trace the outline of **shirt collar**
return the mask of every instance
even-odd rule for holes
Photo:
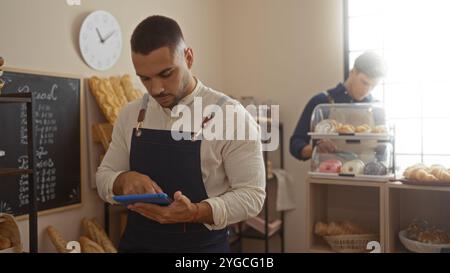
[[[339,93],[345,95],[351,103],[364,103],[371,102],[373,99],[371,94],[370,94],[363,99],[364,100],[359,101],[355,101],[348,92],[344,84],[343,83],[339,83],[336,88],[338,94]]]

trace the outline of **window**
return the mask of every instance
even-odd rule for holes
[[[345,0],[346,40],[346,72],[352,67],[356,57],[366,50],[373,50],[384,57],[388,66],[388,75],[382,84],[373,91],[373,95],[385,105],[388,121],[396,127],[396,156],[398,168],[402,170],[412,164],[422,162],[427,165],[438,164],[450,167],[450,38],[448,27],[450,23],[450,1],[446,0]]]

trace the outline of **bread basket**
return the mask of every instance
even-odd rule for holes
[[[345,235],[325,236],[323,237],[330,246],[333,251],[341,253],[355,253],[368,252],[371,250],[367,250],[367,244],[372,241],[379,241],[379,236],[375,234],[360,234],[356,235]]]
[[[444,248],[450,248],[450,244],[434,244],[424,243],[407,238],[407,230],[403,230],[399,232],[399,238],[402,243],[405,247],[407,249],[412,252],[419,253],[440,253],[443,247]]]
[[[11,247],[9,248],[0,250],[0,253],[21,253],[22,251],[22,245],[21,240],[20,231],[13,215],[2,213],[0,213],[0,235],[7,238],[11,241]]]

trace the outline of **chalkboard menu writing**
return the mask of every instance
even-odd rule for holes
[[[1,93],[5,94],[18,93],[32,93],[35,100],[35,128],[37,137],[36,141],[36,175],[37,198],[39,211],[63,207],[81,203],[80,131],[80,108],[81,82],[79,78],[73,78],[12,71],[5,71],[2,78],[6,83]],[[0,150],[4,152],[4,156],[0,157],[0,168],[28,168],[27,143],[27,116],[25,104],[0,104]],[[28,204],[28,175],[19,176],[0,176],[0,212],[12,213],[17,216],[27,214]]]

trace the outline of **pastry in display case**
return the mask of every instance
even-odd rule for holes
[[[384,109],[378,104],[365,104],[321,104],[314,109],[311,122],[312,132],[309,133],[314,148],[311,163],[310,176],[318,178],[330,178],[378,181],[386,182],[393,178],[395,169],[393,129],[388,126],[386,122]]]
[[[311,120],[311,130],[313,131],[308,134],[312,136],[341,135],[370,136],[374,135],[378,136],[383,135],[388,135],[390,131],[386,123],[385,113],[384,109],[380,104],[364,103],[358,104],[320,104],[314,109]]]
[[[318,178],[327,178],[356,179],[376,181],[388,181],[394,177],[394,154],[392,144],[388,142],[379,142],[375,140],[370,140],[364,139],[359,141],[340,139],[330,139],[326,141],[332,142],[337,149],[333,151],[320,151],[317,145],[314,147],[311,163],[310,176]]]

